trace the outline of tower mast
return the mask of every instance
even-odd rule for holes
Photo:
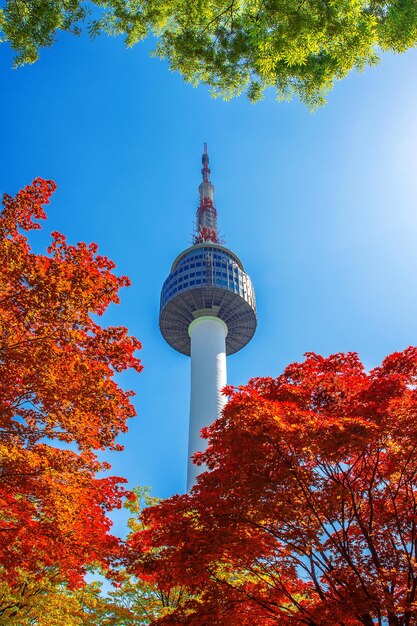
[[[216,210],[214,204],[214,187],[210,179],[209,157],[205,143],[202,158],[202,181],[199,187],[200,204],[197,211],[196,228],[193,245],[180,254],[173,263],[171,271],[162,288],[159,324],[162,335],[174,349],[191,357],[191,381],[187,489],[191,488],[202,469],[193,464],[191,458],[196,451],[204,449],[206,443],[200,437],[201,428],[209,425],[220,416],[225,400],[220,391],[226,384],[226,357],[243,348],[253,337],[257,323],[255,296],[251,281],[237,255],[219,243]]]
[[[204,142],[204,151],[202,157],[202,161],[203,167],[201,171],[203,180],[199,187],[200,203],[197,212],[196,233],[194,237],[194,244],[199,244],[205,241],[219,244],[217,222],[217,213],[214,204],[214,187],[210,180],[209,158],[207,150],[207,144]]]

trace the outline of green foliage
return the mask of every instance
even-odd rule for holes
[[[135,496],[124,501],[124,508],[128,510],[132,516],[128,520],[128,527],[131,533],[133,533],[145,529],[141,520],[141,514],[146,507],[157,505],[160,501],[160,499],[150,495],[150,488],[138,486],[138,487],[133,488],[132,492]]]
[[[110,593],[107,601],[113,609],[115,615],[119,620],[114,623],[123,626],[143,626],[154,623],[158,619],[169,615],[179,607],[183,601],[187,600],[190,596],[180,587],[175,587],[166,592],[157,585],[143,581],[134,576],[126,575],[121,587],[115,591]],[[97,622],[101,625],[103,622]]]
[[[289,99],[295,94],[312,108],[323,103],[326,92],[352,69],[361,69],[378,61],[377,49],[403,52],[417,43],[417,0],[195,0],[96,0],[92,2],[77,0],[7,0],[0,14],[0,32],[16,52],[15,64],[32,63],[38,58],[40,48],[53,44],[58,30],[79,34],[85,22],[90,36],[94,38],[101,33],[124,36],[127,45],[132,46],[149,35],[157,36],[156,56],[167,59],[172,69],[180,71],[185,80],[194,85],[203,83],[211,86],[213,95],[228,99],[245,92],[252,101],[260,100],[265,87],[275,87],[278,99]]]

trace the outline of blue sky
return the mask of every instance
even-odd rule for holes
[[[0,192],[14,193],[37,176],[54,179],[58,186],[43,231],[35,235],[34,246],[40,249],[53,229],[65,233],[71,241],[97,241],[100,251],[116,261],[118,271],[131,277],[133,285],[121,292],[122,304],[109,310],[103,322],[124,325],[143,342],[144,373],[121,376],[122,385],[135,389],[138,415],[124,439],[125,453],[110,455],[115,474],[126,476],[132,485],[151,485],[154,494],[163,497],[185,489],[189,380],[189,360],[166,345],[158,331],[159,293],[174,258],[189,244],[197,202],[203,141],[208,143],[220,228],[228,246],[240,256],[255,285],[260,323],[254,339],[244,350],[228,359],[229,384],[245,383],[251,376],[278,375],[284,366],[312,350],[323,354],[356,350],[368,368],[379,363],[383,356],[416,342],[417,324],[417,112],[416,50],[397,56],[386,55],[382,63],[335,85],[326,107],[313,114],[297,102],[277,104],[272,93],[260,104],[252,105],[243,97],[228,103],[210,98],[207,88],[192,88],[162,62],[149,57],[150,44],[146,42],[126,51],[121,40],[102,37],[94,42],[61,34],[58,43],[43,52],[37,64],[12,71],[12,53],[1,46],[2,89],[0,99],[1,143]]]

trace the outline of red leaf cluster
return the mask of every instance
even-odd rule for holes
[[[97,253],[96,244],[68,245],[63,235],[56,233],[46,254],[32,253],[25,231],[40,228],[37,220],[46,218],[44,208],[55,188],[54,182],[37,179],[14,197],[6,195],[3,201],[4,209],[0,216],[0,558],[1,572],[11,583],[19,570],[36,577],[52,567],[58,568],[61,577],[73,585],[81,585],[86,566],[95,562],[107,567],[118,546],[118,541],[110,533],[110,522],[105,513],[121,505],[124,480],[119,478],[97,478],[97,473],[110,466],[97,460],[96,450],[117,449],[116,435],[127,430],[126,420],[136,414],[129,398],[133,393],[123,391],[114,380],[114,373],[130,368],[140,371],[142,366],[134,354],[141,344],[122,327],[103,328],[94,321],[93,316],[102,314],[110,303],[117,303],[119,288],[129,284],[127,277],[118,277],[113,273],[114,263]]]
[[[252,379],[247,386],[228,390],[230,398],[222,417],[207,430],[208,449],[198,457],[208,468],[189,495],[175,496],[143,512],[144,530],[131,537],[130,567],[136,574],[148,577],[163,586],[184,585],[193,597],[158,624],[262,625],[357,626],[385,625],[404,626],[417,623],[417,347],[387,357],[381,366],[367,373],[356,354],[337,354],[326,358],[309,353],[303,363],[291,364],[279,378]]]

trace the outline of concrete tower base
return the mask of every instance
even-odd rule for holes
[[[209,316],[204,316],[195,319],[190,325],[188,330],[191,340],[191,390],[189,436],[189,456],[187,476],[187,490],[190,490],[194,483],[197,475],[206,468],[194,465],[190,457],[195,451],[206,449],[206,442],[200,436],[200,432],[203,427],[208,426],[219,417],[227,399],[219,393],[226,384],[226,346],[227,326],[220,318]]]

